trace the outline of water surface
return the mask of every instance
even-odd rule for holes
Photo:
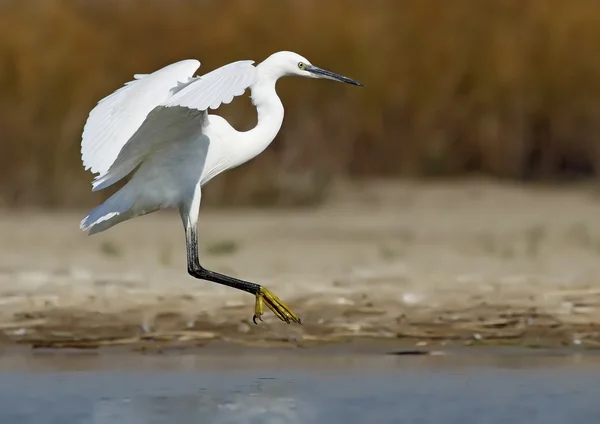
[[[80,424],[239,423],[450,423],[470,424],[496,423],[561,424],[570,422],[581,424],[600,422],[600,359],[585,356],[497,355],[418,357],[366,354],[352,355],[311,353],[306,351],[273,352],[158,355],[120,354],[83,355],[79,354],[19,355],[13,354],[0,357],[0,424]]]

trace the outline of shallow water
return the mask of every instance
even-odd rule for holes
[[[160,355],[120,354],[84,355],[79,354],[7,355],[0,357],[0,424],[32,423],[57,424],[254,423],[496,423],[519,422],[547,424],[573,422],[579,424],[600,422],[600,360],[594,357],[525,355],[515,354],[428,356],[413,357],[366,354],[349,355],[306,352],[264,352]]]

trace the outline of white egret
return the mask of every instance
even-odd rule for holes
[[[97,175],[92,183],[93,191],[107,188],[133,172],[131,179],[119,190],[81,220],[80,228],[91,235],[105,230],[121,222],[165,208],[178,207],[185,230],[188,272],[191,276],[248,292],[256,296],[254,320],[261,319],[265,302],[278,318],[288,323],[302,321],[279,298],[263,286],[208,270],[200,265],[196,230],[201,198],[201,187],[221,172],[238,166],[252,159],[269,146],[281,128],[284,115],[284,108],[276,92],[276,80],[285,76],[324,78],[361,86],[359,82],[312,65],[307,59],[295,53],[283,51],[275,53],[256,66],[252,60],[234,62],[201,76],[193,76],[201,64],[196,60],[185,60],[169,65],[150,74],[136,74],[132,81],[98,102],[90,113],[83,130],[81,152],[84,167]],[[258,111],[258,123],[253,129],[243,132],[237,131],[224,118],[207,112],[232,101],[235,96],[242,95],[248,87],[251,91],[251,98]]]

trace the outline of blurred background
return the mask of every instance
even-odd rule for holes
[[[90,207],[113,192],[90,195],[91,174],[84,172],[80,159],[80,138],[87,115],[98,101],[138,73],[147,73],[187,57],[201,60],[200,74],[235,60],[252,59],[259,62],[277,50],[294,50],[318,65],[364,82],[366,88],[358,89],[329,82],[285,79],[277,86],[287,111],[283,129],[271,147],[255,160],[214,180],[206,189],[205,203],[216,205],[281,205],[314,204],[326,200],[331,181],[338,179],[355,180],[374,177],[447,178],[483,175],[513,181],[561,181],[595,177],[600,163],[600,4],[593,0],[453,0],[451,4],[442,0],[327,0],[261,1],[243,0],[0,0],[0,207]],[[256,123],[256,114],[246,96],[219,110],[242,130]]]
[[[290,331],[316,338],[351,334],[412,340],[459,340],[469,344],[497,340],[534,346],[600,346],[600,189],[600,1],[589,0],[0,0],[0,335],[23,343],[34,340],[138,340],[139,329],[160,331],[176,339],[182,328],[198,330],[193,337],[286,338]],[[200,75],[236,60],[253,59],[258,63],[280,49],[298,52],[316,65],[362,82],[366,88],[300,78],[282,78],[277,87],[287,111],[282,130],[271,146],[257,158],[212,180],[203,190],[199,251],[208,268],[266,285],[303,317],[303,328],[274,325],[272,334],[250,323],[251,301],[245,293],[214,284],[190,284],[181,222],[173,210],[137,219],[91,238],[78,229],[82,216],[125,183],[92,194],[90,173],[84,171],[80,156],[81,135],[88,115],[97,102],[140,73],[148,73],[190,57],[201,61]],[[258,117],[247,95],[217,110],[240,130],[253,128]]]

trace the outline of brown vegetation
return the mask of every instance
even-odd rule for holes
[[[330,83],[309,81],[280,82],[279,89],[287,108],[287,118],[278,140],[263,156],[211,184],[209,202],[237,201],[288,201],[278,195],[283,187],[304,185],[319,198],[328,175],[454,175],[466,172],[483,172],[510,178],[557,176],[570,168],[592,173],[599,162],[600,110],[600,4],[592,0],[452,0],[355,1],[351,0],[320,1],[108,0],[102,2],[78,0],[17,0],[0,3],[0,205],[74,206],[96,202],[88,192],[91,177],[83,172],[79,158],[79,139],[86,116],[96,102],[131,78],[132,74],[149,72],[176,60],[191,57],[201,59],[203,72],[234,60],[250,58],[258,61],[277,50],[295,50],[318,64],[362,81],[367,87],[361,90]],[[250,126],[256,117],[246,101],[223,109],[242,128]],[[303,195],[306,202],[316,197]]]

